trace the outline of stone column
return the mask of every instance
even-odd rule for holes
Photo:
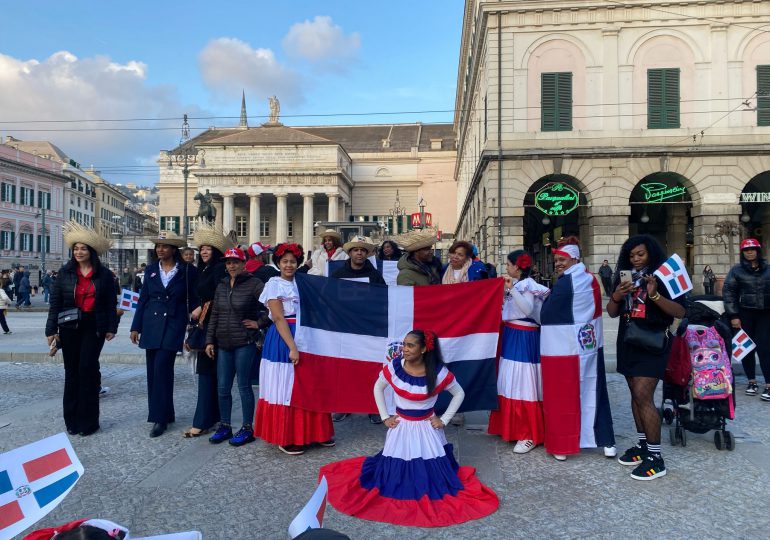
[[[235,229],[234,199],[234,195],[230,194],[228,195],[223,195],[223,230],[225,234]]]
[[[716,294],[721,294],[721,285],[732,265],[738,262],[739,236],[733,239],[734,253],[729,253],[729,239],[725,238],[727,245],[720,243],[713,237],[716,232],[715,224],[722,221],[732,221],[736,223],[740,223],[741,208],[739,204],[702,204],[692,207],[691,212],[694,228],[694,265],[692,279],[696,293],[703,293],[702,278],[703,267],[710,265],[717,278]]]
[[[278,243],[286,242],[288,238],[288,225],[287,202],[288,193],[276,193],[277,206],[276,209],[276,225],[275,242]]]
[[[591,272],[596,272],[601,265],[603,260],[607,259],[613,268],[617,260],[621,246],[629,236],[629,225],[628,221],[631,209],[628,205],[622,206],[603,205],[589,207],[585,211],[588,223],[586,236],[580,240],[585,245],[588,256],[583,260]]]
[[[338,198],[338,194],[334,193],[327,194],[328,200],[328,221],[333,222],[338,221],[338,215],[339,207]]]
[[[249,243],[259,242],[260,238],[260,195],[256,194],[257,195],[250,195],[249,227]]]
[[[305,251],[313,249],[313,237],[314,233],[313,220],[314,220],[313,209],[314,196],[313,193],[307,193],[302,195],[303,197],[303,223],[302,244]]]
[[[215,220],[216,226],[221,229],[223,228],[223,215],[224,211],[223,208],[223,203],[219,201],[214,201],[214,205],[217,210]]]
[[[605,102],[603,124],[605,130],[617,130],[619,126],[618,117],[619,90],[618,81],[618,38],[619,28],[611,27],[602,30],[603,42],[603,64],[604,68],[603,79],[603,92],[601,100]]]

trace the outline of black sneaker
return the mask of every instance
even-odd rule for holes
[[[618,459],[619,463],[626,466],[634,466],[639,465],[647,454],[647,448],[637,444],[625,451]]]
[[[666,475],[666,469],[662,457],[648,453],[644,457],[643,461],[632,471],[631,476],[633,479],[646,481],[661,477]]]
[[[745,394],[749,396],[754,396],[758,394],[758,385],[755,383],[749,383],[745,391]]]
[[[368,416],[371,423],[377,425],[384,423],[379,414],[369,414]]]
[[[761,400],[766,401],[770,401],[770,387],[766,387],[764,391],[761,395]]]
[[[300,455],[304,454],[304,447],[297,445],[290,445],[282,446],[278,445],[279,450],[289,455]]]
[[[334,413],[333,412],[332,417],[333,422],[339,422],[344,420],[351,415],[349,414],[351,413]]]

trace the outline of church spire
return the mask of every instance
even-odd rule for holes
[[[242,98],[240,118],[240,127],[244,128],[248,128],[247,117],[245,97],[245,91],[242,91]]]

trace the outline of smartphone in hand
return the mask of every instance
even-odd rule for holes
[[[620,274],[620,282],[623,283],[631,283],[632,281],[632,272],[629,270],[621,270],[619,274]]]

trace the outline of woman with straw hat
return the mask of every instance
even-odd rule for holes
[[[348,256],[342,247],[342,237],[340,233],[332,229],[327,229],[319,235],[322,242],[321,246],[311,254],[311,261],[310,268],[307,273],[311,275],[327,276],[327,262],[334,260],[346,260]]]
[[[193,243],[199,250],[197,266],[198,276],[196,291],[199,297],[200,307],[194,309],[191,314],[192,320],[197,322],[204,336],[208,327],[211,311],[211,305],[217,286],[226,276],[226,271],[223,256],[226,251],[235,246],[231,239],[226,236],[215,226],[204,224],[197,227],[193,237]],[[216,364],[203,350],[197,350],[196,371],[198,382],[198,391],[196,408],[192,424],[183,434],[185,438],[194,438],[205,434],[221,420],[218,403]]]
[[[64,241],[72,251],[72,257],[61,269],[51,291],[49,310],[45,332],[51,350],[62,349],[65,374],[63,405],[63,416],[68,433],[86,436],[93,434],[99,429],[99,396],[101,377],[99,369],[99,357],[105,341],[112,340],[117,331],[118,321],[116,309],[117,299],[114,293],[114,274],[102,265],[99,256],[106,254],[110,247],[110,240],[75,222],[70,222],[65,226]]]
[[[174,364],[177,352],[181,352],[191,311],[200,306],[196,290],[198,273],[195,267],[182,261],[179,249],[187,244],[183,238],[171,231],[160,231],[157,237],[152,239],[158,260],[147,267],[137,307],[131,328],[131,341],[146,350],[149,422],[154,423],[149,437],[156,437],[164,433],[170,423],[175,421],[173,398]]]

